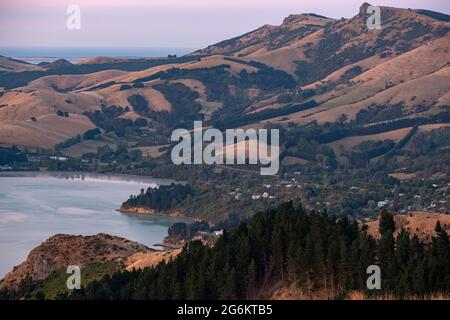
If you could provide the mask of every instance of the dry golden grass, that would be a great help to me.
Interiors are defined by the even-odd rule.
[[[309,163],[309,161],[307,160],[296,157],[290,156],[288,156],[284,158],[282,162],[282,165],[288,166],[295,165],[305,165]]]
[[[323,300],[334,299],[330,292],[327,293],[325,289],[316,290],[313,292],[308,292],[305,290],[298,289],[294,284],[287,284],[278,283],[272,288],[268,288],[267,292],[271,292],[269,299],[276,300]],[[400,297],[390,294],[367,295],[366,293],[359,291],[351,291],[343,298],[346,300],[450,300],[450,293],[437,293],[425,295],[424,296],[414,295],[404,297]]]
[[[115,150],[116,146],[116,145],[112,143],[109,143],[105,141],[89,140],[85,140],[81,142],[68,148],[64,149],[64,154],[69,156],[76,157],[81,157],[84,153],[97,152],[97,148],[102,146],[109,145],[111,149]]]
[[[133,111],[128,111],[130,112],[126,112],[119,116],[118,118],[124,119],[128,119],[134,121],[139,118],[140,118],[139,114],[137,114],[137,113]]]
[[[416,173],[390,173],[389,176],[397,179],[402,181],[403,180],[407,180],[414,179],[416,177]]]
[[[295,61],[306,59],[302,46],[308,43],[317,44],[320,38],[323,34],[323,30],[319,30],[303,38],[294,40],[289,42],[282,47],[277,49],[270,49],[264,41],[253,45],[247,46],[234,54],[235,56],[244,57],[245,59],[257,61],[285,71],[295,76],[297,65]],[[291,30],[307,24],[323,25],[332,20],[308,16],[298,15],[282,28],[275,26],[266,26],[266,29],[260,28],[263,33],[267,33],[281,29],[286,30]],[[249,39],[244,39],[244,41],[252,41],[253,37],[261,35],[255,34],[249,34]],[[291,16],[286,19],[292,18]]]
[[[200,81],[195,79],[186,78],[188,79],[180,79],[169,81],[171,83],[179,83],[189,88],[193,91],[197,92],[199,95],[204,97],[206,94],[206,88],[204,84]]]
[[[326,145],[330,146],[338,155],[340,150],[343,146],[347,150],[351,149],[361,143],[365,141],[381,141],[389,139],[393,140],[395,142],[399,141],[410,132],[411,128],[404,128],[391,131],[378,134],[361,136],[356,136],[348,137],[335,141]]]
[[[167,65],[162,65],[149,68],[141,71],[131,72],[123,76],[121,76],[108,80],[109,81],[121,82],[126,83],[130,83],[134,81],[144,77],[148,77],[157,73],[161,71],[165,71],[170,69],[174,67],[178,67],[181,65],[175,64],[165,64]]]
[[[144,157],[148,157],[157,158],[161,156],[168,151],[164,148],[168,147],[168,145],[160,145],[158,146],[139,147],[136,149],[139,149]]]
[[[189,70],[193,69],[206,68],[210,68],[221,65],[229,65],[231,70],[233,74],[239,74],[243,69],[250,73],[252,72],[256,72],[258,69],[252,66],[246,64],[235,62],[236,61],[225,60],[223,56],[219,55],[215,55],[203,58],[199,61],[184,64],[180,66],[180,68]]]
[[[263,48],[247,56],[247,59],[264,63],[275,68],[278,68],[287,72],[296,77],[295,70],[296,72],[297,66],[296,61],[306,59],[303,46],[310,43],[316,45],[320,40],[323,35],[323,31],[321,29],[301,39],[295,41],[284,47],[270,51],[265,48]]]
[[[445,67],[433,73],[422,77],[416,78],[379,92],[372,96],[367,91],[368,98],[361,101],[332,108],[323,112],[318,113],[308,118],[308,120],[316,120],[321,123],[326,122],[334,122],[343,114],[347,115],[348,119],[355,120],[357,113],[371,105],[396,105],[403,104],[406,108],[421,105],[430,106],[437,103],[446,104],[446,96],[450,89],[450,82],[446,80],[450,78],[450,67]],[[347,99],[352,93],[341,98],[337,98],[325,103],[322,107],[325,108],[335,103],[340,103],[340,99]],[[355,90],[357,94],[363,93],[365,89],[360,88]]]
[[[258,163],[259,159],[258,157],[259,149],[259,145],[263,142],[256,140],[246,140],[241,142],[225,145],[222,149],[222,151],[217,153],[217,157],[218,156],[225,158],[227,154],[236,155],[232,158],[243,160],[252,160]],[[268,154],[271,149],[271,145],[265,145]],[[226,141],[223,142],[226,143]]]
[[[9,72],[14,72],[33,71],[37,71],[42,70],[42,68],[38,66],[20,61],[8,58],[9,57],[0,56],[0,71]]]
[[[305,25],[325,25],[330,19],[306,15],[291,15],[279,26],[264,26],[222,46],[211,46],[202,51],[210,55],[199,60],[183,63],[162,65],[135,72],[110,70],[81,75],[67,75],[49,76],[38,79],[21,88],[7,92],[0,97],[0,124],[5,127],[1,131],[9,136],[16,134],[21,144],[30,141],[35,146],[40,143],[35,139],[45,137],[46,125],[36,125],[37,137],[25,137],[33,134],[27,121],[32,117],[42,118],[55,113],[54,108],[76,114],[99,109],[101,105],[129,106],[128,97],[133,94],[143,95],[148,101],[154,111],[171,111],[171,105],[162,93],[152,88],[154,84],[162,82],[158,79],[145,82],[145,87],[120,90],[121,84],[130,84],[139,79],[173,68],[187,69],[208,68],[226,64],[230,66],[230,72],[236,76],[240,71],[255,72],[257,68],[244,63],[226,60],[222,53],[232,51],[236,57],[245,61],[258,61],[286,71],[294,75],[297,67],[296,61],[310,59],[304,55],[306,48],[316,47],[324,35],[324,29],[320,29],[302,38],[290,38],[286,43],[282,36]],[[315,121],[320,123],[336,121],[343,113],[350,119],[355,119],[357,113],[373,104],[384,105],[402,104],[414,111],[418,105],[432,107],[428,113],[437,113],[445,106],[450,104],[450,68],[448,64],[448,53],[450,49],[450,34],[439,39],[411,41],[412,50],[397,56],[395,52],[390,56],[383,59],[376,55],[335,71],[305,88],[315,88],[338,81],[347,70],[356,65],[360,66],[365,72],[353,78],[351,83],[340,84],[332,90],[313,98],[320,104],[315,108],[268,120],[255,125],[262,126],[268,122],[285,124],[292,122],[303,124]],[[351,39],[336,49],[336,54],[355,45],[374,46],[379,38],[380,31],[362,32],[360,15],[351,19],[338,21],[332,27],[332,31],[345,35],[353,32]],[[450,23],[442,22],[417,13],[413,10],[382,8],[391,16],[385,28],[390,28],[392,23],[400,24],[415,21],[434,30],[429,34],[434,35],[438,27],[450,26]],[[203,107],[201,111],[208,120],[212,113],[222,107],[222,103],[208,101],[205,84],[200,81],[191,79],[179,79],[174,82],[182,83],[200,94],[198,101]],[[275,108],[284,106],[274,101],[261,101],[261,91],[251,87],[245,91],[246,96],[256,101],[246,111],[251,113],[269,108]],[[70,128],[56,133],[48,132],[49,140],[41,143],[41,147],[47,147],[66,136],[66,132],[78,132],[86,126],[74,122],[69,124]],[[0,64],[18,70],[42,68],[0,57]],[[108,63],[127,60],[107,57],[95,57],[81,63]],[[121,117],[134,120],[138,117],[133,111]],[[271,42],[275,40],[284,44],[281,48],[273,49]],[[93,88],[110,83],[117,83],[98,90]],[[351,139],[344,144],[357,143]],[[234,89],[231,85],[229,93],[233,94]],[[2,137],[3,142],[13,140]]]
[[[78,90],[90,87],[119,76],[128,74],[128,72],[119,70],[106,70],[104,71],[96,72],[88,74],[74,75],[55,75],[39,78],[29,83],[29,84],[22,88],[24,90],[54,90],[55,87],[59,90],[69,90],[71,91]]]
[[[418,132],[427,132],[441,128],[448,127],[450,126],[450,123],[439,123],[435,124],[430,124],[421,126],[418,128]]]
[[[15,144],[21,146],[28,146],[38,148],[52,149],[57,144],[65,141],[70,138],[83,133],[95,127],[88,118],[82,115],[75,114],[71,114],[69,118],[61,117],[54,114],[50,114],[39,117],[37,122],[12,120],[4,121],[0,121],[0,144],[5,145],[10,145]]]
[[[54,114],[56,109],[72,113],[76,113],[80,114],[85,111],[99,108],[101,97],[85,93],[62,93],[46,90],[31,92],[23,92],[11,91],[0,97],[0,105],[5,105],[0,110],[0,121],[5,120],[20,120],[24,121],[29,120],[32,116],[37,117],[49,114]]]
[[[322,79],[306,86],[302,87],[302,89],[314,89],[322,86],[328,84],[334,83],[340,80],[345,73],[345,72],[354,67],[358,66],[362,68],[363,72],[392,59],[392,57],[388,57],[382,58],[378,55],[376,55],[368,58],[346,66],[329,74],[329,75]]]
[[[450,293],[438,293],[421,296],[416,295],[404,297],[400,298],[390,294],[384,294],[372,296],[369,296],[362,292],[358,291],[353,291],[348,294],[347,299],[352,300],[397,300],[401,299],[402,300],[450,300]]]
[[[449,71],[447,66],[448,62],[448,52],[450,48],[450,35],[443,38],[433,41],[380,64],[370,69],[353,79],[353,85],[342,85],[320,97],[318,100],[325,101],[322,106],[327,109],[340,108],[336,114],[348,113],[352,120],[358,111],[372,104],[397,104],[402,102],[409,106],[422,104],[431,105],[450,91],[448,81]],[[317,116],[312,118],[322,122],[322,116]],[[391,87],[386,89],[387,84]]]
[[[259,28],[225,43],[221,43],[220,45],[211,45],[204,49],[194,53],[195,54],[201,53],[203,55],[216,55],[225,54],[229,52],[233,52],[233,55],[239,57],[251,56],[253,61],[257,56],[264,56],[265,53],[270,52],[271,39],[277,43],[277,39],[282,42],[282,33],[291,33],[307,25],[323,25],[332,20],[327,18],[322,18],[315,16],[300,14],[298,15],[291,15],[286,18],[281,25],[265,25]],[[296,38],[283,44],[288,46],[296,42],[298,38]]]
[[[99,57],[95,57],[83,59],[78,62],[78,64],[100,64],[111,63],[124,62],[130,60],[127,58],[119,58],[103,56],[97,56]]]
[[[283,70],[295,76],[295,72],[297,67],[296,61],[305,60],[305,55],[303,50],[299,49],[295,46],[290,47],[285,47],[271,51],[267,51],[264,49],[254,53],[249,56],[248,55],[248,59],[254,60],[258,62],[263,63],[272,67]]]
[[[441,214],[426,212],[416,212],[410,215],[395,215],[394,217],[396,224],[395,237],[400,232],[402,228],[409,232],[418,236],[421,241],[430,242],[432,237],[436,235],[434,229],[438,220],[440,223],[442,228],[448,232],[450,232],[450,214]],[[375,238],[380,238],[379,229],[379,220],[375,220],[367,223],[368,233]]]
[[[408,107],[423,105],[430,106],[435,104],[443,106],[450,102],[450,83],[447,79],[450,75],[448,64],[448,53],[450,49],[450,35],[423,44],[419,43],[414,43],[415,48],[403,54],[384,59],[374,56],[354,64],[360,66],[366,71],[354,78],[350,84],[342,84],[327,93],[314,97],[321,105],[313,110],[303,111],[284,117],[271,119],[272,122],[286,123],[291,121],[301,124],[316,120],[320,123],[336,121],[341,114],[346,114],[349,119],[354,119],[357,113],[372,104],[387,105],[394,105],[402,103]],[[331,74],[325,78],[308,86],[308,88],[320,86],[337,80],[350,66],[346,67]],[[428,19],[407,10],[400,10],[394,14],[404,20],[411,16],[413,16],[425,24],[437,25]],[[287,47],[265,53],[276,64],[278,50],[283,57],[283,51],[302,50],[297,47]],[[366,33],[358,36],[354,39],[355,43],[364,40],[367,46],[376,39],[375,34]],[[289,71],[289,57],[285,56],[281,59],[286,65],[278,67]],[[308,37],[321,39],[321,29]],[[255,60],[270,63],[255,56]],[[351,28],[354,25],[352,21],[347,27]],[[306,37],[299,42],[305,41]]]
[[[133,109],[128,101],[128,97],[132,95],[140,95],[146,98],[149,103],[149,107],[153,110],[158,111],[171,111],[171,105],[170,103],[161,92],[156,90],[150,86],[146,86],[142,88],[133,88],[125,90],[120,90],[121,85],[117,84],[118,85],[113,85],[98,91],[104,98],[107,105],[113,105],[125,107],[128,106]]]
[[[180,249],[176,249],[169,251],[161,251],[139,252],[135,253],[128,257],[125,263],[126,269],[130,271],[134,269],[142,269],[148,267],[153,267],[160,263],[164,261],[166,262],[175,257],[182,251],[181,247]]]

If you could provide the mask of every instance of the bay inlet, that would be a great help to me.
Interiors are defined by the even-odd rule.
[[[171,183],[174,181],[135,176],[56,172],[52,173],[19,173],[9,172],[0,174],[0,278],[25,259],[30,251],[51,236],[58,233],[84,235],[92,235],[100,232],[122,237],[153,247],[155,243],[160,243],[167,234],[168,227],[177,221],[190,221],[186,218],[159,216],[144,216],[120,213],[115,210],[132,194],[138,194],[141,188]]]

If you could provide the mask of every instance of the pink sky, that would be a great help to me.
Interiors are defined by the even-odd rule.
[[[311,12],[333,18],[352,17],[357,13],[362,0],[332,0],[328,1],[314,0],[228,0],[224,1],[204,0],[69,0],[0,0],[0,47],[23,46],[79,46],[144,47],[185,47],[200,48],[224,39],[242,34],[266,24],[280,24],[286,15]],[[379,0],[372,4],[409,8],[420,8],[449,13],[450,1],[434,0],[423,1],[411,0]],[[79,5],[81,9],[82,29],[69,31],[66,27],[67,16],[65,9],[70,4]]]
[[[1,5],[12,6],[24,6],[28,7],[33,6],[58,6],[71,4],[75,4],[81,6],[101,6],[108,7],[119,6],[131,7],[129,6],[148,7],[153,7],[157,6],[162,7],[206,7],[210,8],[219,7],[269,7],[296,6],[300,5],[309,6],[333,6],[333,3],[343,6],[349,6],[353,7],[361,5],[364,1],[346,0],[333,1],[333,0],[324,1],[318,0],[228,0],[224,1],[204,0],[75,0],[71,1],[51,0],[37,0],[33,1],[27,0],[3,0]],[[376,5],[388,5],[401,7],[424,6],[431,3],[442,4],[445,0],[426,1],[408,0],[377,0],[369,3]]]

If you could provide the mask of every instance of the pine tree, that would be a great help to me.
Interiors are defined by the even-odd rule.
[[[227,270],[226,274],[224,287],[223,298],[226,300],[237,299],[236,288],[236,271],[234,267],[231,267],[231,269],[228,265],[226,269]]]
[[[342,294],[346,293],[349,288],[350,288],[351,276],[351,272],[349,258],[349,252],[344,240],[341,240],[340,243],[338,274],[338,285],[339,293]]]
[[[283,232],[280,226],[276,225],[272,234],[271,245],[272,258],[271,259],[271,264],[272,274],[281,274],[281,280],[284,281],[284,256],[283,249],[284,251],[283,236]]]
[[[256,264],[254,260],[255,259],[252,259],[250,265],[248,266],[248,270],[246,276],[246,295],[247,299],[252,299],[256,298],[257,278]]]
[[[367,230],[367,226],[362,228],[359,237],[359,245],[360,251],[359,249],[360,271],[359,269],[360,277],[360,282],[358,286],[358,289],[366,288],[366,283],[365,279],[368,277],[366,272],[368,267],[376,263],[376,242],[372,236],[368,235]]]
[[[335,237],[331,237],[329,243],[327,252],[326,265],[326,271],[329,276],[330,281],[329,282],[329,291],[327,287],[327,296],[334,298],[336,294],[336,288],[337,274],[339,259],[339,248],[337,239]]]
[[[296,284],[298,280],[298,269],[299,263],[297,253],[298,255],[298,246],[296,246],[294,241],[290,241],[288,246],[287,259],[287,263],[288,279]]]
[[[419,238],[415,234],[411,240],[411,254],[410,267],[409,267],[411,274],[411,291],[418,296],[422,296],[425,292],[425,285],[426,281],[425,272],[424,253],[423,246],[420,242]]]
[[[397,236],[396,241],[396,252],[395,250],[396,262],[400,275],[396,278],[396,282],[394,291],[400,295],[407,295],[411,293],[411,278],[410,271],[411,249],[410,236],[408,232],[403,229]]]
[[[314,258],[314,244],[312,240],[310,235],[308,233],[306,240],[304,254],[302,261],[302,265],[301,269],[303,270],[303,275],[302,280],[303,286],[306,290],[310,298],[313,288],[314,290],[314,278],[313,280],[314,274],[313,266]]]
[[[378,250],[381,271],[383,275],[382,280],[382,288],[391,291],[395,289],[396,273],[395,248],[395,242],[393,234],[395,230],[395,223],[393,217],[390,213],[385,210],[383,210],[380,217],[379,229],[381,236],[379,243],[379,252]]]
[[[384,208],[380,215],[379,230],[379,231],[382,236],[387,234],[392,233],[395,231],[395,223],[393,215],[386,210]]]
[[[324,287],[327,288],[328,284],[328,280],[326,270],[326,265],[325,256],[323,248],[322,241],[319,237],[314,243],[314,247],[313,254],[314,258],[313,261],[314,279],[313,279],[320,287]]]
[[[429,276],[430,287],[440,292],[443,292],[450,289],[450,252],[449,237],[447,233],[441,226],[439,221],[438,221],[435,228],[435,231],[438,235],[432,239],[432,244],[431,248],[429,252],[428,263],[429,269],[430,267]]]

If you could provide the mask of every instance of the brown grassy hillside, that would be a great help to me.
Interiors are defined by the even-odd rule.
[[[74,75],[64,74],[41,77],[21,87],[0,91],[0,144],[51,148],[77,134],[81,134],[95,126],[84,114],[112,106],[127,109],[116,118],[136,121],[140,116],[150,120],[152,114],[137,113],[130,101],[131,96],[140,96],[148,102],[148,107],[153,114],[165,112],[182,116],[184,109],[189,110],[191,105],[174,106],[172,102],[180,97],[170,97],[173,88],[162,90],[161,86],[179,85],[198,95],[195,101],[190,100],[189,104],[199,103],[198,116],[208,120],[224,116],[233,118],[286,107],[314,100],[318,106],[305,110],[253,121],[249,125],[259,127],[271,122],[286,126],[291,122],[299,124],[336,122],[344,116],[347,121],[357,120],[362,113],[378,108],[378,115],[383,121],[401,118],[427,117],[447,110],[450,105],[449,58],[450,23],[447,15],[409,9],[382,7],[382,30],[369,30],[366,26],[366,2],[352,19],[334,20],[314,14],[289,15],[280,26],[265,25],[258,29],[192,53],[192,61],[164,64],[137,71],[110,70]],[[99,57],[85,60],[81,65],[128,63],[127,59]],[[40,68],[1,56],[4,65],[20,70]],[[293,86],[276,86],[282,76],[269,67],[287,72],[295,78]],[[44,68],[64,72],[68,62],[57,61]],[[54,117],[58,110],[69,113],[69,119]],[[32,116],[36,121],[30,123]]]
[[[417,235],[421,241],[430,242],[432,237],[437,236],[434,230],[438,220],[440,222],[441,226],[445,231],[450,232],[450,214],[438,214],[427,212],[416,212],[409,215],[395,215],[394,218],[396,225],[396,229],[394,235],[395,237],[403,228],[412,235]],[[375,220],[367,223],[369,234],[376,238],[380,238],[379,229],[379,220]]]

